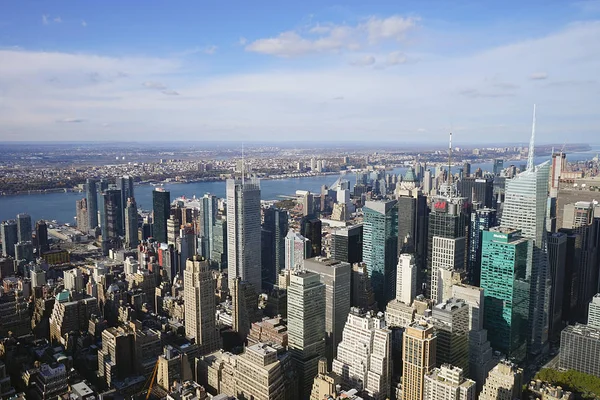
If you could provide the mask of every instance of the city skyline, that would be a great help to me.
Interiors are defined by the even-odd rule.
[[[468,141],[477,139],[519,141],[528,129],[530,104],[538,103],[540,141],[591,141],[599,121],[593,110],[598,86],[594,73],[600,65],[597,38],[600,33],[600,8],[597,1],[505,3],[423,3],[412,1],[398,5],[387,2],[366,5],[353,1],[344,6],[311,1],[294,4],[245,4],[237,1],[226,6],[185,3],[180,8],[158,5],[138,10],[119,7],[65,1],[51,4],[10,4],[0,21],[0,79],[6,100],[0,108],[0,141],[73,140],[86,138],[107,141],[142,139],[160,140],[175,133],[182,140],[208,140],[218,135],[221,140],[242,141],[273,138],[284,141],[298,138],[360,141],[373,135],[384,141],[411,141],[424,135],[440,141],[450,129]]]

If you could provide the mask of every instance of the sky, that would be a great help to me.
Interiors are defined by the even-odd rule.
[[[444,142],[451,130],[456,144],[530,141],[533,104],[537,105],[536,135],[539,143],[600,143],[600,0],[578,1],[559,0],[495,1],[473,0],[353,0],[342,2],[323,0],[84,1],[76,0],[30,1],[5,0],[0,13],[0,141],[289,141]]]

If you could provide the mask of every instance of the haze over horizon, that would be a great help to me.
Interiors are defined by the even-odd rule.
[[[21,141],[248,141],[300,141],[445,142],[449,130],[456,132],[457,146],[469,143],[528,143],[530,133],[532,104],[537,103],[537,143],[590,143],[597,141],[600,118],[598,114],[600,55],[600,1],[456,2],[435,1],[373,2],[348,1],[344,6],[328,1],[246,3],[241,1],[205,3],[186,1],[176,5],[151,0],[140,8],[114,1],[96,3],[65,1],[47,2],[6,2],[0,20],[0,142]]]

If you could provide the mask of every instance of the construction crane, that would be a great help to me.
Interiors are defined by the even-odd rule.
[[[154,366],[153,371],[150,377],[146,382],[144,385],[142,390],[138,392],[137,393],[132,399],[134,398],[138,398],[138,396],[142,394],[147,386],[148,386],[147,393],[145,399],[146,400],[148,400],[152,392],[153,387],[155,379],[156,379],[157,372],[158,370],[159,360],[158,358]]]

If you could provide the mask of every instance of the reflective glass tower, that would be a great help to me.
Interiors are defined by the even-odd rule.
[[[86,196],[88,211],[88,225],[89,229],[95,229],[98,225],[98,208],[97,189],[96,180],[88,178],[86,182]]]
[[[153,196],[153,237],[160,243],[167,243],[167,220],[169,219],[170,209],[170,193],[161,188],[157,188],[152,192]]]

